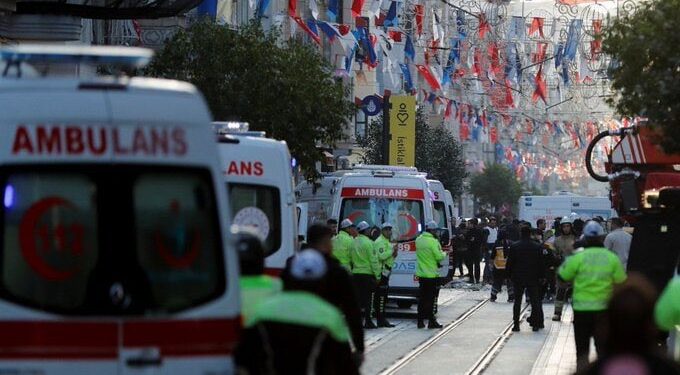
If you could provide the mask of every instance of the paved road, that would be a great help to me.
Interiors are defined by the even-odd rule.
[[[523,321],[520,333],[511,333],[507,330],[512,318],[512,305],[506,302],[506,295],[500,294],[498,302],[479,304],[489,297],[488,287],[481,290],[459,289],[441,289],[438,319],[445,326],[455,322],[455,328],[438,337],[436,341],[412,358],[412,352],[442,331],[416,328],[415,306],[408,310],[390,310],[398,313],[398,318],[392,318],[395,328],[384,328],[367,331],[367,349],[366,360],[362,368],[363,374],[380,374],[406,356],[410,359],[392,374],[463,374],[474,373],[497,374],[542,374],[559,375],[571,373],[575,366],[575,357],[569,310],[565,315],[565,322],[553,323],[550,319],[553,306],[549,304],[544,305],[546,330],[533,333],[527,323]],[[478,307],[467,319],[457,320],[474,306]],[[487,359],[483,366],[478,366],[481,357]],[[496,345],[491,354],[487,353],[493,345]],[[506,335],[500,339],[505,331]]]

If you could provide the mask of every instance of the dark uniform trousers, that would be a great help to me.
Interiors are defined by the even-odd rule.
[[[525,291],[528,292],[531,305],[531,315],[528,320],[532,326],[538,324],[539,328],[543,326],[544,317],[542,308],[541,291],[541,286],[537,283],[534,285],[527,285],[529,284],[514,282],[514,288],[515,298],[513,308],[513,320],[515,324],[519,324],[519,320],[522,301],[522,297],[525,293]]]
[[[435,310],[436,298],[439,291],[439,278],[419,278],[419,291],[418,314],[418,320],[421,321],[428,319],[431,321],[435,321]]]
[[[604,315],[604,311],[574,311],[573,325],[577,359],[577,371],[584,370],[588,365],[590,346],[590,339],[594,337],[596,352],[600,358],[602,354],[601,352],[603,344],[602,337],[597,327],[602,320]]]
[[[360,306],[363,312],[364,318],[364,324],[371,322],[372,300],[376,287],[376,280],[373,275],[363,274],[354,274],[353,276],[357,292],[358,292]]]
[[[389,281],[389,277],[381,274],[381,278],[378,282],[376,290],[374,294],[373,303],[373,308],[375,312],[376,318],[378,322],[382,322],[385,318],[385,306],[387,302],[388,295]]]

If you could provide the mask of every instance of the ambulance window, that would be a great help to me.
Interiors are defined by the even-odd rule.
[[[356,223],[361,221],[365,221],[372,226],[378,226],[384,222],[389,222],[393,224],[393,236],[392,240],[399,241],[410,241],[415,239],[422,229],[424,217],[422,201],[378,198],[352,198],[350,199],[343,199],[340,214],[340,220],[347,218]]]
[[[281,225],[280,194],[278,188],[271,186],[248,184],[241,184],[229,183],[231,210],[233,216],[232,223],[236,225],[251,226],[264,238],[266,256],[276,252],[281,247]]]
[[[435,201],[433,202],[434,212],[434,219],[437,223],[440,229],[441,228],[448,228],[446,221],[446,216],[445,203],[440,201]]]
[[[16,173],[8,176],[3,183],[3,251],[0,257],[2,274],[0,280],[2,292],[18,302],[48,310],[72,310],[78,308],[84,303],[89,276],[98,258],[97,205],[97,186],[91,179],[83,175],[64,173]]]
[[[137,257],[150,282],[152,297],[157,308],[167,311],[175,311],[196,305],[207,300],[223,291],[222,259],[217,221],[214,211],[215,204],[209,178],[189,173],[145,173],[137,178],[133,185],[134,212],[136,223],[136,231]]]

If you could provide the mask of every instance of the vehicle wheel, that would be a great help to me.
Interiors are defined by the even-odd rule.
[[[413,302],[412,301],[404,300],[399,300],[401,301],[397,301],[397,306],[400,308],[405,309],[409,309],[413,304]]]

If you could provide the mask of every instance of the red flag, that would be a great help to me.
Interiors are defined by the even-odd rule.
[[[388,33],[389,38],[395,41],[396,42],[401,42],[402,40],[402,33],[399,31],[389,30]]]
[[[473,55],[473,72],[477,77],[481,77],[482,76],[481,57],[481,53],[479,49],[475,49],[475,51]]]
[[[489,131],[489,137],[490,141],[492,144],[496,144],[498,140],[497,128],[495,127],[491,127]]]
[[[437,80],[432,74],[428,67],[427,67],[423,65],[416,65],[416,67],[419,72],[428,83],[433,90],[437,90],[441,89],[441,85],[440,84]]]
[[[597,60],[601,52],[602,46],[602,41],[601,37],[602,29],[602,19],[594,19],[593,22],[594,40],[590,42],[591,60]]]
[[[533,123],[528,119],[525,120],[526,124],[526,131],[528,134],[532,134],[534,130],[533,127]]]
[[[486,111],[484,109],[481,114],[480,119],[482,123],[483,128],[486,128],[488,124],[486,115]]]
[[[289,0],[288,4],[288,8],[289,14],[291,17],[295,17],[297,13],[296,8],[297,10],[297,0]]]
[[[415,5],[415,18],[417,31],[417,35],[421,35],[423,31],[423,25],[424,9],[424,5],[417,4],[419,5]]]
[[[491,61],[491,69],[494,74],[495,75],[501,72],[501,67],[499,54],[499,50],[498,46],[496,42],[492,42],[488,49],[488,54]]]
[[[511,83],[508,78],[505,81],[505,105],[510,108],[514,108],[514,100],[511,88]]]
[[[308,26],[301,18],[302,17],[292,17],[295,21],[316,43],[320,45],[321,41],[319,35],[314,33]]]
[[[539,98],[543,100],[547,105],[547,92],[546,83],[543,77],[542,71],[542,67],[541,65],[535,79],[536,87],[534,92],[532,96],[532,102],[537,102]]]
[[[537,52],[532,54],[532,63],[540,63],[544,61],[546,54],[548,45],[547,43],[539,42],[537,45]]]
[[[362,12],[362,9],[364,4],[364,0],[353,0],[352,7],[352,15],[355,17],[360,17]]]
[[[346,24],[341,24],[338,26],[338,30],[340,34],[340,35],[344,36],[348,34],[350,30],[350,26]]]
[[[536,17],[534,17],[532,21],[531,25],[529,29],[529,36],[533,36],[537,31],[538,33],[541,38],[545,38],[543,31],[544,22],[544,18]]]
[[[453,102],[452,100],[447,100],[447,105],[445,110],[444,117],[445,119],[449,119],[451,116],[451,114],[452,110],[451,110]]]
[[[470,133],[468,124],[464,121],[462,122],[461,123],[459,129],[459,136],[461,140],[468,140],[469,138]]]
[[[484,13],[483,13],[479,15],[479,27],[478,29],[480,38],[484,38],[486,34],[486,33],[491,31],[491,28],[488,22]]]

